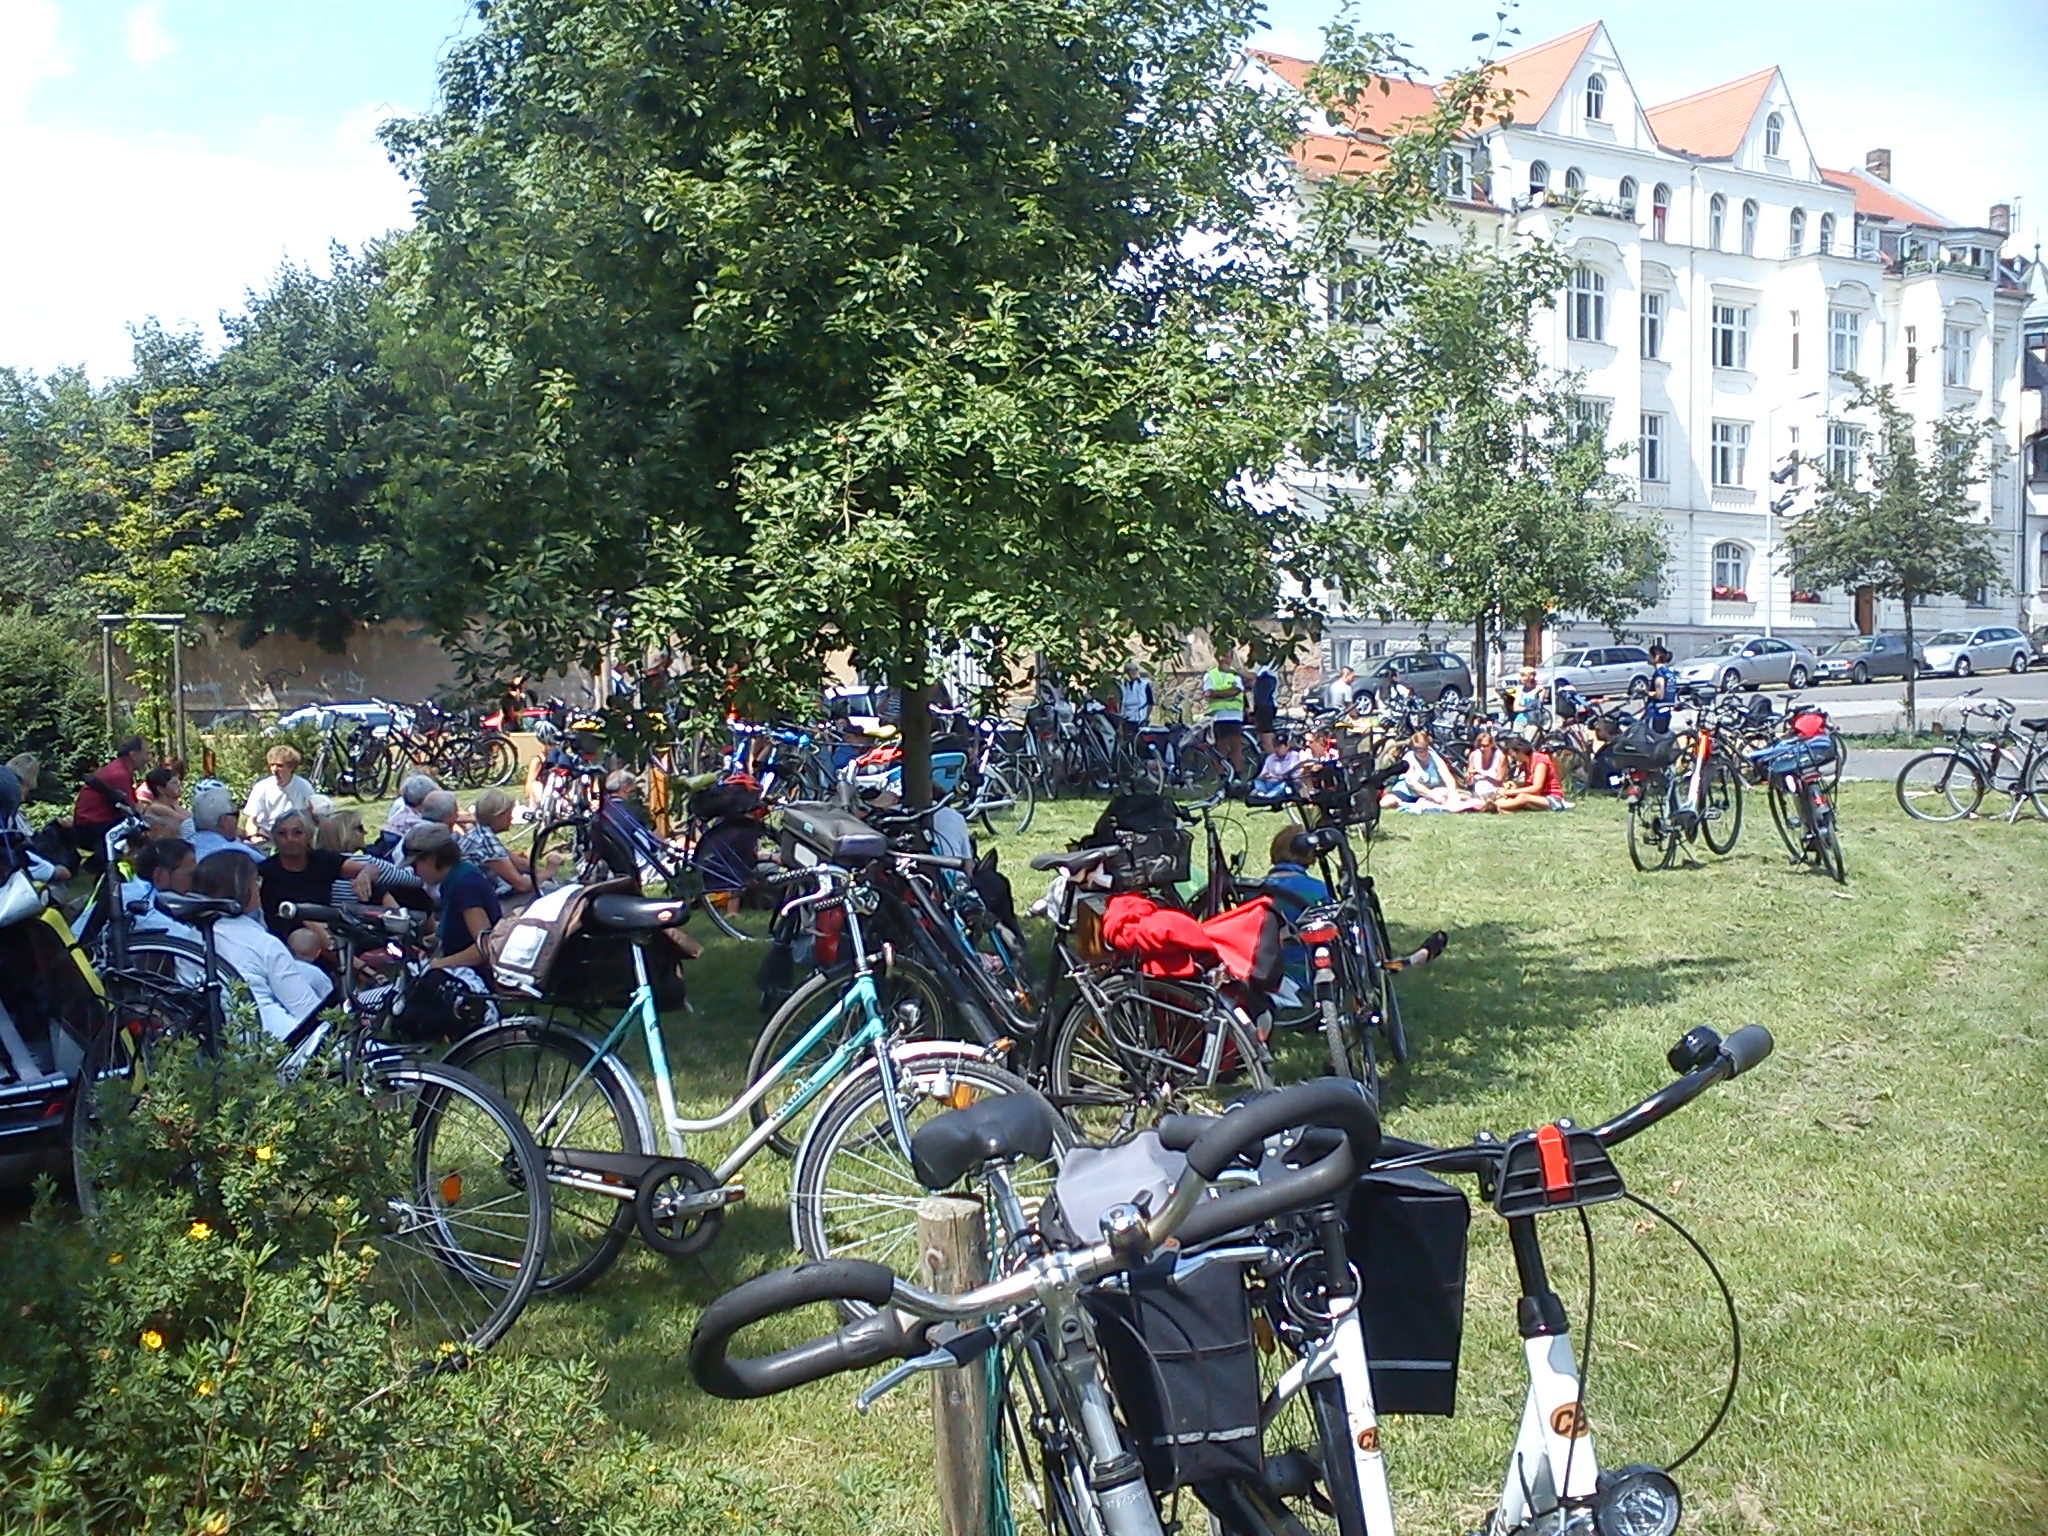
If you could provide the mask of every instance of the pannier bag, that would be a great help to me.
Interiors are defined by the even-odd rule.
[[[632,891],[633,881],[619,880],[591,886],[569,884],[543,894],[518,912],[506,915],[484,936],[482,948],[494,982],[499,988],[537,998],[544,996],[549,980],[569,941],[580,927],[582,916],[592,896],[605,891]]]
[[[403,996],[386,1016],[382,1032],[385,1038],[414,1043],[456,1039],[495,1020],[495,1006],[485,983],[472,972],[462,969],[426,969],[412,979]],[[378,1001],[367,993],[358,1001],[366,1013],[374,1012]]]
[[[1176,808],[1165,796],[1149,793],[1124,793],[1112,798],[1082,846],[1093,848],[1116,845],[1120,854],[1107,868],[1113,891],[1128,892],[1176,885],[1190,878],[1192,837],[1180,821]]]
[[[1677,756],[1676,733],[1655,731],[1646,715],[1629,725],[1613,743],[1610,759],[1616,768],[1626,770],[1650,770],[1669,766]]]
[[[1175,1284],[1158,1269],[1132,1272],[1128,1291],[1091,1291],[1086,1297],[1113,1390],[1150,1486],[1160,1492],[1215,1478],[1260,1476],[1264,1468],[1259,1420],[1262,1399],[1249,1303],[1241,1264],[1214,1261]]]
[[[1469,1204],[1462,1190],[1424,1171],[1408,1169],[1369,1173],[1355,1183],[1346,1215],[1346,1253],[1361,1277],[1361,1308],[1375,1409],[1381,1413],[1454,1414],[1463,1320]]]

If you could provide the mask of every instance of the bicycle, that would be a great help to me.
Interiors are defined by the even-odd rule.
[[[2014,727],[2015,707],[2005,700],[1976,700],[1979,689],[1963,694],[1962,718],[1951,745],[1922,753],[1905,763],[1894,781],[1895,800],[1908,815],[1919,820],[1942,822],[1976,818],[1986,793],[1997,792],[2009,796],[2008,823],[2015,822],[2029,803],[2036,813],[2048,818],[2048,716],[2021,720]],[[1972,736],[1970,719],[1982,718],[1997,728],[1988,735]]]
[[[1639,872],[1672,867],[1681,845],[1702,839],[1715,855],[1729,856],[1739,839],[1742,817],[1742,787],[1737,763],[1720,737],[1727,726],[1724,712],[1711,702],[1699,706],[1693,725],[1668,737],[1670,758],[1663,764],[1626,766],[1627,843],[1632,862]]]
[[[1835,805],[1825,776],[1833,756],[1832,744],[1823,736],[1808,737],[1793,735],[1748,753],[1748,759],[1767,777],[1770,812],[1778,833],[1795,863],[1818,867],[1838,883],[1846,884],[1846,870],[1840,843]]]

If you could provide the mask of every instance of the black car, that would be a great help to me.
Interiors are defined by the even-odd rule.
[[[1880,634],[1853,636],[1838,642],[1818,655],[1814,681],[1819,683],[1838,682],[1861,684],[1880,678],[1893,677],[1903,678],[1913,671],[1906,642],[1902,636]]]

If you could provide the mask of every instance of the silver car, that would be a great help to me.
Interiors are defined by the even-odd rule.
[[[1817,672],[1817,659],[1807,647],[1775,637],[1756,635],[1736,635],[1709,645],[1675,667],[1676,679],[1681,686],[1704,686],[1727,690],[1782,683],[1797,691],[1808,686]]]
[[[1568,650],[1557,653],[1547,666],[1538,668],[1539,683],[1547,690],[1563,684],[1588,697],[1628,694],[1638,698],[1646,696],[1653,667],[1645,648],[1638,646],[1608,646]]]
[[[1819,655],[1815,680],[1823,683],[1844,682],[1861,685],[1876,678],[1905,677],[1912,670],[1904,637],[1893,635],[1857,635],[1840,641]]]
[[[1967,629],[1942,630],[1928,639],[1923,646],[1924,667],[1928,672],[1966,677],[1977,671],[2008,669],[2016,674],[2026,671],[2030,663],[2032,647],[2028,637],[2017,628],[2007,625],[1990,625]]]

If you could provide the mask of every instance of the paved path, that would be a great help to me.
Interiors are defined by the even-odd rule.
[[[1847,779],[1892,782],[1906,762],[1918,753],[1914,751],[1865,748],[1858,746],[1852,736],[1849,746],[1849,759],[1843,775]]]

